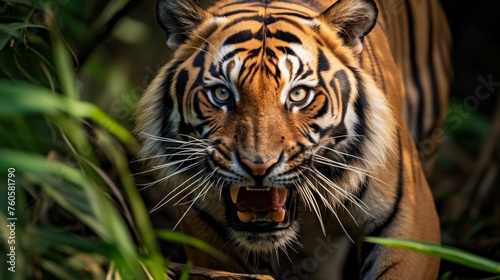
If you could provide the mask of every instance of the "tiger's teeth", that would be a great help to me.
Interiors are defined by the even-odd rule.
[[[275,212],[271,213],[271,220],[276,223],[279,223],[283,221],[285,217],[286,210],[284,209],[283,209],[279,212]]]
[[[287,196],[287,191],[288,193],[287,189],[280,189],[282,188],[278,189],[279,197],[279,204],[282,205],[285,203]]]
[[[270,187],[262,188],[255,188],[248,186],[246,187],[245,187],[247,191],[269,191],[270,189]]]
[[[248,222],[252,221],[253,217],[253,213],[251,212],[243,212],[237,211],[237,215],[240,221],[244,223],[248,223]]]
[[[231,199],[233,203],[234,204],[238,203],[237,202],[238,195],[240,187],[234,187],[230,188],[230,191]]]

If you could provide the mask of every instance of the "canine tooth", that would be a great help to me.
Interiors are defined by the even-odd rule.
[[[237,211],[237,215],[240,221],[244,223],[248,223],[248,222],[252,221],[253,217],[253,214],[250,212],[243,212]]]
[[[234,205],[235,204],[237,203],[237,201],[239,190],[241,188],[237,187],[234,187],[230,188],[230,191],[231,199]]]
[[[271,213],[271,220],[276,223],[279,223],[283,221],[285,217],[286,210],[284,209],[283,209],[279,212],[275,212]]]
[[[285,203],[287,196],[287,194],[288,190],[286,189],[280,189],[282,188],[278,189],[279,197],[279,204],[282,205]]]

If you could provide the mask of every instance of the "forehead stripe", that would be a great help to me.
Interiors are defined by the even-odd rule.
[[[290,43],[293,43],[302,44],[301,40],[296,36],[293,34],[289,32],[278,30],[274,33],[269,32],[267,35],[271,38],[276,38],[276,39]]]
[[[250,31],[252,30],[245,30],[238,32],[230,36],[223,42],[222,46],[225,46],[233,44],[237,44],[245,42],[250,40],[254,38],[254,34]]]

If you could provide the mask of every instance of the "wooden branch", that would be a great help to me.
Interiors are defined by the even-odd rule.
[[[274,278],[268,275],[252,274],[242,274],[204,268],[193,266],[190,271],[190,278],[188,279],[195,280],[230,280],[273,280]],[[180,274],[183,269],[184,265],[177,263],[170,263],[169,268],[174,274],[174,278]]]

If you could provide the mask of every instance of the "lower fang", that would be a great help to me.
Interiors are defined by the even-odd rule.
[[[276,223],[279,223],[283,221],[285,217],[286,210],[285,209],[281,209],[281,211],[277,212],[275,212],[271,213],[271,220]]]
[[[253,213],[251,212],[243,212],[237,211],[237,215],[240,221],[244,223],[247,223],[253,220]]]

